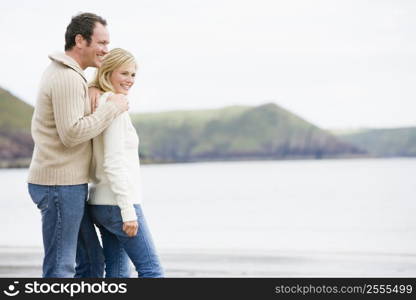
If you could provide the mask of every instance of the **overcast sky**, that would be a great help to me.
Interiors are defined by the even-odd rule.
[[[129,97],[132,112],[214,108],[232,105],[257,105],[274,102],[323,128],[385,127],[416,126],[416,1],[383,0],[269,0],[173,0],[99,1],[94,0],[48,1],[35,1],[11,0],[1,2],[0,33],[0,86],[7,89],[29,103],[34,104],[40,76],[49,62],[47,56],[51,52],[63,50],[65,29],[71,17],[81,11],[95,12],[107,19],[110,33],[110,48],[121,47],[133,53],[140,64],[136,84]],[[92,76],[92,68],[86,72]]]

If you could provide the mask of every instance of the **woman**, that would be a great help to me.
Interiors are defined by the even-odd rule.
[[[138,150],[139,142],[138,136],[127,111],[115,119],[109,127],[93,140],[93,160],[91,166],[91,177],[93,184],[90,190],[90,195],[88,203],[88,213],[101,232],[105,262],[106,277],[125,277],[129,275],[129,264],[128,257],[132,261],[140,277],[163,277],[163,271],[141,208],[142,200]],[[134,57],[128,52],[119,48],[110,51],[104,58],[102,65],[98,70],[92,85],[103,92],[98,102],[98,106],[106,102],[107,98],[114,93],[127,95],[135,80],[137,66]]]

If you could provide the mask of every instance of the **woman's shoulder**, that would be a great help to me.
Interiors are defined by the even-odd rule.
[[[115,93],[112,92],[105,92],[102,94],[101,95],[98,101],[98,106],[103,105],[105,102],[106,104],[107,99],[112,95]]]

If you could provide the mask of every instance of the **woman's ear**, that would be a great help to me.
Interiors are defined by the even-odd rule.
[[[111,90],[113,90],[113,88],[112,83],[110,79],[111,79],[111,74],[112,76],[113,71],[109,72],[107,72],[104,77],[105,78],[104,83],[105,81],[105,86]]]
[[[113,72],[113,71],[109,72],[108,72],[105,77],[106,81],[110,84],[111,84],[111,79],[110,81],[111,77],[111,76]]]

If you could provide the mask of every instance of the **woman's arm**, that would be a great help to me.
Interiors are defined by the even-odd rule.
[[[125,141],[126,123],[128,116],[126,112],[116,118],[107,129],[103,132],[104,154],[104,171],[109,181],[111,189],[115,195],[118,206],[120,207],[122,219],[125,224],[123,225],[123,229],[129,236],[133,233],[131,221],[136,221],[137,219],[136,213],[133,204],[132,196],[128,186],[128,176],[127,163],[125,153]],[[128,229],[124,230],[125,226],[126,225]],[[136,227],[136,234],[137,232],[137,225]]]

